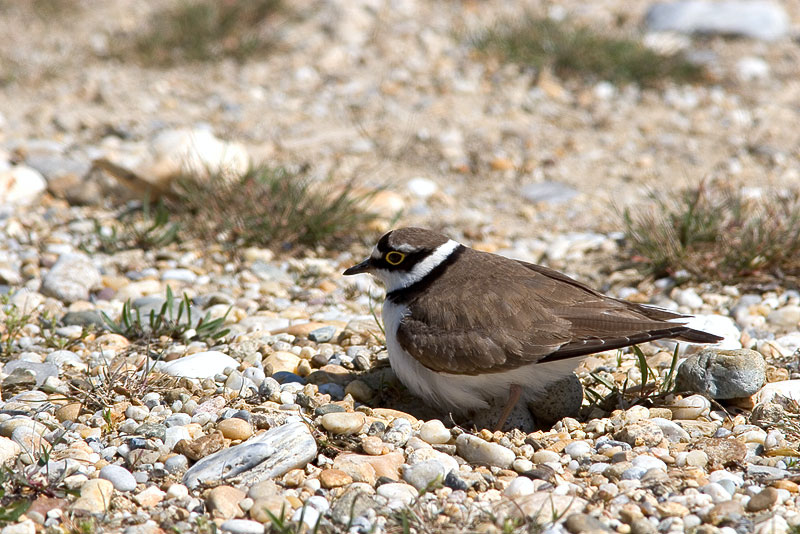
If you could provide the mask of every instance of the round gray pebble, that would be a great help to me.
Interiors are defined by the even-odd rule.
[[[135,476],[122,466],[111,464],[102,468],[99,474],[99,478],[110,481],[116,490],[122,492],[128,492],[136,489],[137,483]]]

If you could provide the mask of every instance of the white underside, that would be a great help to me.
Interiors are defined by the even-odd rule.
[[[496,401],[504,402],[508,399],[510,386],[515,383],[523,387],[523,399],[527,401],[534,400],[547,385],[571,373],[582,358],[573,358],[545,364],[532,364],[509,371],[471,376],[435,372],[422,365],[402,348],[397,340],[397,331],[401,321],[407,312],[407,308],[388,301],[383,305],[382,316],[386,333],[388,354],[392,368],[399,379],[414,394],[433,404],[438,408],[460,414],[477,409],[486,409]]]

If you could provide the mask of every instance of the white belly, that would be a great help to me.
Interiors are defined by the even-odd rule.
[[[383,304],[382,316],[384,324],[389,359],[394,372],[403,384],[413,393],[431,403],[438,409],[445,410],[460,414],[477,409],[486,409],[497,400],[503,403],[508,399],[510,385],[517,384],[523,387],[523,397],[526,401],[534,399],[546,385],[560,379],[572,372],[581,359],[576,358],[545,364],[532,364],[509,371],[472,376],[435,372],[424,366],[401,348],[396,336],[401,320],[407,313],[407,308],[387,301]]]

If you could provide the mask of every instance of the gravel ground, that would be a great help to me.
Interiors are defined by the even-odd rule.
[[[1,533],[98,531],[136,533],[169,531],[283,532],[318,527],[321,532],[601,532],[789,533],[800,527],[798,492],[800,293],[781,286],[753,295],[724,282],[692,287],[615,270],[623,253],[615,208],[640,203],[648,191],[716,178],[756,190],[798,182],[798,44],[788,37],[772,42],[714,37],[683,41],[708,61],[714,84],[643,89],[560,80],[481,59],[459,35],[522,9],[509,2],[301,1],[278,27],[278,49],[265,59],[154,69],[106,56],[111,43],[141,27],[160,3],[116,1],[75,3],[55,21],[19,3],[0,2],[3,97],[0,101],[0,174],[32,169],[20,183],[33,190],[1,208],[0,279],[8,299],[2,319],[0,459],[7,465],[3,511],[22,499],[33,503],[23,516],[6,522]],[[388,186],[379,203],[388,219],[402,206],[401,224],[438,228],[474,247],[551,265],[616,295],[696,315],[696,325],[726,338],[711,352],[682,346],[677,395],[635,390],[620,399],[612,390],[641,382],[642,372],[634,353],[589,356],[576,372],[584,387],[607,400],[592,404],[587,397],[579,414],[533,429],[493,432],[435,411],[410,399],[389,368],[381,331],[372,314],[383,293],[367,276],[347,280],[339,274],[369,250],[364,245],[288,258],[266,248],[247,248],[233,258],[220,246],[190,242],[150,250],[98,251],[95,220],[106,226],[117,215],[91,166],[98,157],[158,178],[161,163],[182,154],[166,141],[187,132],[221,153],[296,166],[310,164],[313,174]],[[101,313],[118,320],[128,298],[143,316],[161,309],[167,288],[192,300],[194,317],[222,318],[230,333],[214,342],[200,326],[155,338],[139,332],[109,333]],[[649,5],[611,0],[603,3],[530,3],[535,12],[562,10],[575,19],[634,31]],[[672,345],[652,343],[641,347],[660,384],[671,373]],[[745,58],[769,67],[751,78]],[[798,5],[785,5],[791,21],[800,20]],[[78,195],[90,205],[76,207],[63,199]],[[36,191],[36,176],[46,180],[47,192]]]

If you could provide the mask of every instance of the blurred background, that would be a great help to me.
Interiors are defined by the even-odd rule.
[[[589,254],[618,257],[622,245],[624,262],[659,276],[678,273],[701,278],[772,277],[794,272],[799,230],[795,189],[800,181],[798,3],[755,1],[582,1],[268,0],[92,1],[70,0],[0,0],[0,178],[6,203],[58,202],[107,209],[107,220],[120,219],[120,207],[145,198],[163,207],[162,229],[170,216],[198,237],[236,244],[256,242],[290,252],[361,247],[390,226],[412,224],[438,228],[483,248],[562,268]],[[596,266],[581,275],[596,278]]]

